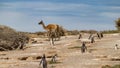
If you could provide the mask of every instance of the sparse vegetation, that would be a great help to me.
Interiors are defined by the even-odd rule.
[[[119,18],[115,21],[116,27],[119,31],[120,29],[120,18]]]
[[[117,30],[105,30],[107,31],[102,31],[102,33],[107,34],[118,33],[120,32]]]
[[[49,64],[58,64],[62,62],[56,62],[48,61]]]
[[[76,46],[72,47],[67,48],[69,49],[77,49],[82,47],[80,46]]]
[[[79,32],[86,33],[92,33],[93,34],[98,32],[95,30],[82,30]]]
[[[77,30],[70,30],[72,31],[67,31],[67,34],[70,35],[78,35],[79,33],[79,31]]]
[[[22,49],[25,44],[28,40],[29,38],[28,39],[27,35],[24,35],[26,34],[22,32],[18,32],[11,28],[7,26],[1,25],[0,26],[0,51],[4,51],[18,49]]]
[[[111,66],[109,65],[102,66],[102,68],[120,68],[120,64],[118,65]]]

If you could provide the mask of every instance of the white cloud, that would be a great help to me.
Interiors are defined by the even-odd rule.
[[[27,14],[17,12],[5,11],[4,12],[0,12],[0,24],[9,26],[19,31],[32,31],[32,32],[37,30],[34,30],[39,28],[35,28],[39,26],[35,26],[38,24],[36,19],[26,15]]]
[[[86,4],[82,4],[78,3],[80,4],[72,3],[59,3],[45,2],[15,2],[11,3],[4,3],[4,4],[9,6],[4,6],[4,8],[9,8],[15,10],[20,9],[24,9],[20,11],[24,11],[29,10],[28,14],[29,13],[31,12],[36,13],[40,13],[38,14],[42,13],[43,14],[45,12],[54,12],[52,13],[61,12],[65,12],[66,10],[66,14],[68,12],[76,12],[80,11],[85,12],[89,12],[87,11],[83,11],[85,10],[89,10],[90,12],[89,7],[90,9],[90,5]]]
[[[52,11],[50,10],[55,11],[73,11],[78,10],[89,7],[89,5],[85,4],[76,4],[66,3],[68,4],[64,3],[39,3],[42,5],[38,5],[40,6],[34,9],[37,10],[45,10]]]
[[[109,7],[110,9],[115,10],[120,10],[120,6],[113,6]]]
[[[13,23],[19,21],[20,19],[23,20],[21,18],[25,17],[23,15],[23,14],[16,12],[5,11],[1,11],[0,14],[0,18],[4,24],[5,23],[8,22],[12,24]]]
[[[100,14],[100,16],[112,18],[116,18],[120,17],[120,13],[110,12],[104,12]]]
[[[32,31],[32,32],[37,31],[41,31],[45,30],[40,26],[39,27],[38,22],[42,19],[45,23],[46,25],[50,23],[54,23],[59,24],[67,29],[76,29],[80,30],[87,29],[98,29],[96,30],[105,29],[114,29],[114,25],[110,23],[108,27],[106,27],[108,23],[108,20],[106,23],[106,19],[107,20],[114,17],[120,16],[120,13],[118,13],[102,11],[102,13],[101,13],[97,10],[101,10],[106,8],[101,8],[105,6],[103,6],[99,9],[95,6],[86,4],[84,4],[78,3],[80,4],[72,3],[61,3],[43,2],[13,2],[9,3],[4,3],[4,4],[9,6],[4,6],[3,9],[0,9],[1,10],[0,13],[0,23],[1,21],[3,25],[4,24],[6,23],[9,27],[9,25],[18,30],[23,31]],[[113,9],[119,9],[119,7],[113,7]],[[103,17],[105,18],[102,18]]]

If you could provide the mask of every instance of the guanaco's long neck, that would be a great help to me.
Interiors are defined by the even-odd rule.
[[[46,29],[46,27],[44,23],[42,23],[43,28]]]

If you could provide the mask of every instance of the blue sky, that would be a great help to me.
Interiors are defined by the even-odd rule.
[[[116,29],[114,21],[118,18],[120,17],[120,0],[0,0],[0,24],[2,25],[6,25],[11,27],[17,30],[18,31],[36,32],[39,31],[46,31],[41,27],[43,26],[38,25],[38,22],[42,20],[43,20],[46,25],[51,23],[56,24],[58,24],[65,28],[65,29],[70,30],[93,30],[91,29],[98,30],[112,30]]]

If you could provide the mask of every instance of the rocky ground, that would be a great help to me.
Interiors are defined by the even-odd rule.
[[[80,49],[81,43],[80,39],[79,41],[77,35],[75,36],[70,36],[62,37],[60,41],[56,41],[55,44],[55,46],[50,45],[50,42],[45,40],[45,38],[35,38],[37,39],[37,43],[31,43],[27,44],[27,45],[24,49],[24,50],[6,51],[4,51],[0,52],[0,68],[40,68],[39,65],[40,59],[41,61],[41,56],[44,54],[46,54],[47,59],[48,63],[48,68],[100,68],[105,65],[113,65],[120,64],[120,49],[118,49],[119,50],[115,50],[114,48],[115,44],[118,44],[120,48],[120,35],[118,34],[108,34],[110,35],[105,35],[104,38],[100,39],[95,38],[96,42],[94,43],[88,43],[86,44],[88,49],[87,48],[87,52],[83,53],[82,54]],[[57,63],[51,64],[49,62],[54,54],[56,54],[58,55],[57,59]],[[86,34],[85,37],[88,37]]]

